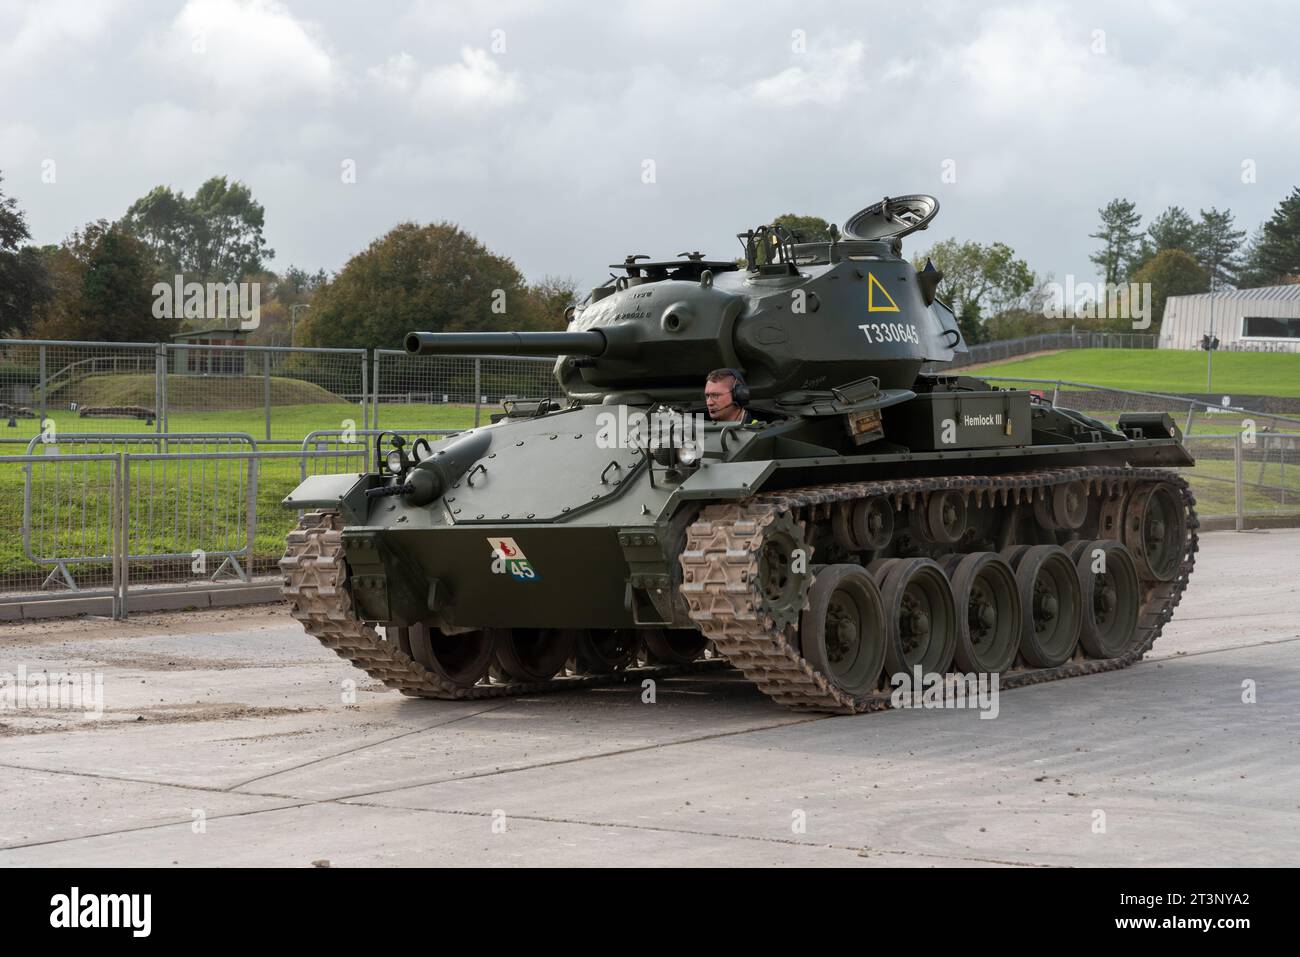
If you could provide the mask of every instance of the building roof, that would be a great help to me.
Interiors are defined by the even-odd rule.
[[[1295,283],[1246,289],[1226,290],[1210,293],[1170,296],[1169,301],[1177,300],[1189,303],[1200,301],[1208,301],[1212,295],[1215,302],[1254,300],[1282,301],[1287,300],[1300,300],[1300,283]]]

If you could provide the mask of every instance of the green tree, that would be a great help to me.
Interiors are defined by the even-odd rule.
[[[1234,229],[1233,216],[1230,210],[1219,211],[1212,206],[1209,211],[1200,210],[1200,220],[1196,227],[1193,238],[1194,247],[1191,251],[1199,264],[1208,273],[1212,289],[1224,286],[1235,286],[1243,266],[1242,246],[1247,231]]]
[[[1135,203],[1117,197],[1100,210],[1101,228],[1089,237],[1103,241],[1103,247],[1090,257],[1091,261],[1102,269],[1105,283],[1118,283],[1129,274],[1135,260],[1141,258],[1142,248],[1140,229],[1141,215],[1137,212]]]
[[[264,271],[275,252],[267,247],[263,232],[265,216],[263,206],[255,201],[248,187],[240,182],[229,183],[225,176],[214,176],[201,185],[191,198],[166,186],[157,187],[131,205],[122,222],[145,243],[165,271],[184,274],[187,281],[238,281],[248,275]]]
[[[1300,187],[1294,187],[1290,195],[1281,201],[1270,218],[1263,224],[1252,242],[1247,259],[1247,272],[1243,278],[1253,285],[1271,285],[1300,280]]]
[[[959,316],[969,302],[978,306],[976,316],[992,316],[1021,302],[1035,286],[1036,276],[1024,260],[1017,259],[1011,246],[998,242],[984,245],[970,241],[961,242],[951,238],[937,243],[913,262],[916,267],[921,269],[927,257],[945,274],[940,286],[940,293],[951,302]]]
[[[167,337],[179,327],[176,318],[156,318],[153,314],[154,299],[152,289],[158,267],[148,248],[124,227],[100,219],[72,235],[49,256],[53,295],[39,311],[33,330],[42,338],[106,341],[157,341]]]
[[[1179,249],[1190,252],[1195,248],[1196,222],[1181,206],[1171,206],[1152,220],[1146,232],[1151,242],[1153,255],[1168,250]]]
[[[791,213],[774,218],[771,222],[781,224],[794,233],[799,242],[816,242],[829,241],[831,237],[831,225],[821,217],[806,215],[799,215]]]
[[[1149,332],[1159,333],[1167,300],[1171,296],[1195,294],[1209,291],[1209,273],[1198,264],[1191,254],[1182,249],[1163,249],[1133,275],[1133,282],[1150,283],[1151,289],[1150,299],[1152,326]]]
[[[30,329],[35,313],[50,297],[53,291],[42,253],[34,247],[22,245],[30,236],[24,213],[18,208],[15,198],[6,198],[0,190],[0,336],[24,336]]]
[[[962,304],[960,312],[957,316],[959,328],[967,345],[974,345],[988,340],[988,336],[984,325],[981,319],[979,303],[973,300],[968,300]]]
[[[577,282],[569,277],[556,277],[548,275],[538,282],[529,285],[526,291],[530,314],[527,318],[527,327],[531,329],[544,330],[563,330],[567,325],[565,310],[577,302]]]
[[[443,222],[422,226],[409,222],[398,225],[348,261],[336,277],[316,293],[312,308],[299,318],[299,342],[321,346],[365,348],[399,348],[406,334],[414,330],[451,331],[478,331],[528,328],[536,316],[523,278],[511,260],[492,254],[483,244],[451,222]]]

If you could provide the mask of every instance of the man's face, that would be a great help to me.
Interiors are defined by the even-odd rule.
[[[735,408],[732,402],[732,390],[735,380],[729,377],[716,381],[710,381],[705,383],[705,397],[706,407],[711,419],[718,419],[720,413],[725,418],[733,416],[740,410]]]

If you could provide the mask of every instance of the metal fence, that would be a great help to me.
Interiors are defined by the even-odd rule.
[[[349,457],[351,451],[269,451],[231,445],[228,451],[194,451],[200,445],[174,443],[168,451],[122,451],[91,453],[69,451],[73,444],[44,448],[41,453],[0,456],[0,495],[6,507],[0,509],[0,607],[68,599],[108,599],[112,615],[125,618],[132,592],[188,593],[278,580],[277,564],[297,515],[281,506],[282,499],[299,483],[307,461]]]
[[[114,343],[0,339],[0,431],[5,439],[28,438],[48,420],[65,431],[189,431],[237,427],[266,439],[278,438],[298,442],[312,428],[368,427],[369,366],[366,350],[234,346],[164,343]]]
[[[552,373],[555,360],[546,358],[494,356],[419,356],[396,350],[374,350],[372,424],[411,427],[443,420],[458,407],[466,413],[472,410],[474,427],[481,424],[483,406],[497,406],[507,398],[556,398],[562,393]]]

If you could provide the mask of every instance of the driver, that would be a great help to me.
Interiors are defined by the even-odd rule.
[[[748,388],[741,374],[735,369],[726,368],[715,370],[707,374],[704,393],[707,412],[711,420],[719,422],[747,423],[752,421],[743,405],[748,401]]]

